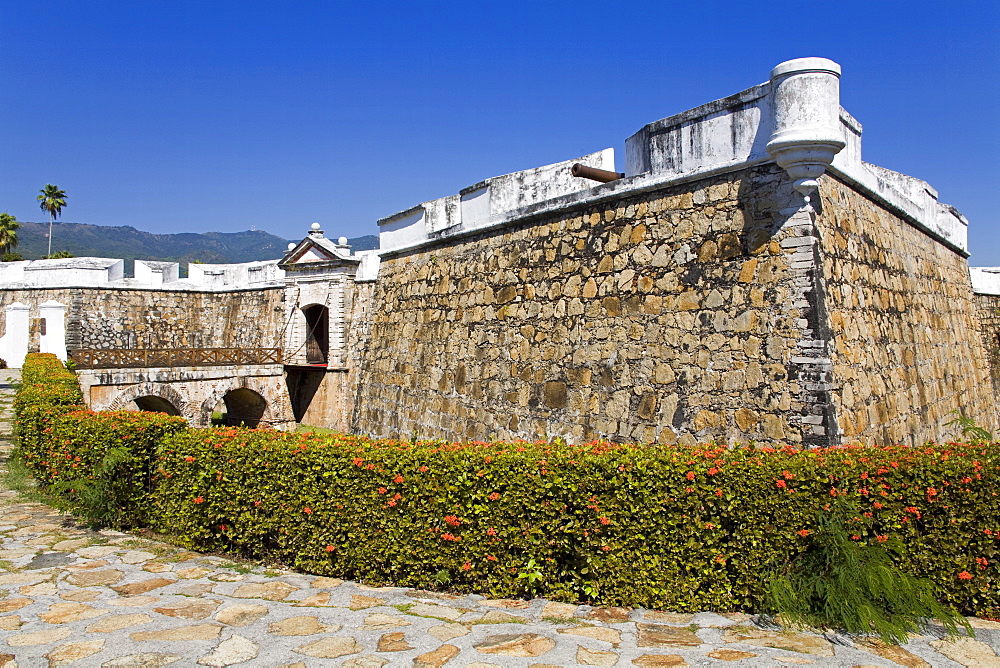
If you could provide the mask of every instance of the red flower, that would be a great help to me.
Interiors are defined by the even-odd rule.
[[[494,556],[492,555],[487,555],[486,559],[489,561],[495,561],[498,559]]]
[[[797,532],[799,536],[804,537],[808,536],[810,532],[809,530],[803,529]]]
[[[495,492],[494,492],[489,495],[489,500],[494,501],[499,499],[500,497],[499,493]]]
[[[888,540],[888,536],[884,535],[876,535],[876,539],[879,543],[883,543],[887,541]]]
[[[715,493],[715,494],[717,497],[721,497],[723,495],[723,491],[721,489],[717,489]]]
[[[602,525],[606,525],[610,524],[610,519],[606,517],[601,517],[600,516],[599,521]]]
[[[856,534],[849,537],[853,540],[857,541],[861,540],[861,536]]]
[[[706,529],[710,530],[715,528],[715,526],[713,523],[709,522],[705,524],[705,529]]]
[[[307,514],[311,514],[312,512],[311,508],[308,507],[308,506],[303,508],[303,512]]]
[[[460,526],[461,522],[458,517],[452,515],[448,515],[444,517],[444,521],[451,526]]]
[[[328,545],[324,548],[327,552],[331,552],[335,551],[336,547],[333,545]]]
[[[472,563],[467,561],[463,563],[462,568],[464,571],[468,571],[472,569]]]
[[[973,575],[968,572],[964,570],[958,574],[958,578],[962,580],[969,580],[973,579]]]
[[[787,483],[783,480],[779,480],[777,481],[776,482],[776,487],[779,488],[784,489],[782,488],[787,488]]]
[[[393,479],[393,483],[394,482],[398,484],[404,482],[404,477],[401,475],[397,474]]]
[[[721,470],[716,467],[711,467],[707,472],[708,476],[713,476],[717,474]]]
[[[361,458],[354,458],[352,461],[353,465],[361,467],[364,462],[365,461]]]
[[[488,528],[486,532],[488,536],[496,536],[497,532],[495,528]]]
[[[184,459],[185,462],[191,462],[195,461],[195,458],[192,456],[185,456]]]
[[[787,480],[790,480],[795,477],[795,476],[785,469],[782,473],[783,477]]]
[[[388,490],[384,487],[379,487],[377,491],[378,491],[379,494],[385,494],[387,491]]]
[[[696,475],[693,471],[688,471],[685,475],[686,476],[687,480],[692,481],[695,479]]]
[[[199,496],[194,498],[193,501],[195,504],[199,504],[203,503],[204,500],[203,497]]]
[[[419,472],[423,473],[429,470],[427,466],[423,465],[418,468]]]

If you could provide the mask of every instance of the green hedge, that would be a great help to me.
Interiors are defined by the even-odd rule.
[[[859,542],[899,546],[898,563],[905,571],[935,581],[943,599],[965,612],[997,616],[1000,513],[997,508],[1000,444],[946,444],[914,448],[846,447],[814,450],[590,444],[571,446],[540,443],[456,444],[386,440],[228,428],[181,430],[179,420],[157,415],[70,412],[47,425],[42,481],[66,481],[65,470],[101,479],[109,442],[129,452],[128,474],[116,499],[116,517],[141,521],[196,548],[275,558],[307,571],[383,583],[479,592],[495,596],[536,596],[678,610],[759,610],[769,573],[809,546],[818,516],[847,506],[849,527]],[[142,466],[142,457],[153,457],[151,470]]]
[[[678,610],[759,608],[768,571],[808,546],[817,515],[847,501],[858,510],[848,521],[858,540],[877,544],[891,540],[901,545],[903,570],[934,580],[946,600],[964,611],[987,613],[1000,607],[996,591],[999,527],[996,496],[1000,446],[960,444],[913,449],[845,447],[820,450],[766,450],[595,443],[576,447],[526,443],[449,445],[434,442],[370,441],[359,437],[295,435],[237,429],[185,430],[164,441],[154,481],[157,529],[185,537],[191,546],[275,557],[312,572],[352,577],[372,582],[484,592],[496,596],[541,596]]]
[[[128,411],[96,413],[85,409],[77,379],[54,355],[34,354],[27,357],[22,372],[22,385],[15,399],[15,427],[19,443],[19,455],[33,476],[63,500],[67,506],[91,520],[124,528],[139,526],[147,522],[145,514],[149,507],[150,471],[158,444],[167,435],[185,428],[184,419],[160,414]]]

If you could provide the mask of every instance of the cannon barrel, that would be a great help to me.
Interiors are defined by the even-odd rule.
[[[623,178],[624,174],[596,168],[587,166],[579,163],[572,164],[571,172],[574,177],[585,178],[605,183]]]

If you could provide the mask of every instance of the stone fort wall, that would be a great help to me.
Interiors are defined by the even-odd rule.
[[[775,201],[794,195],[775,166],[721,176],[541,218],[417,252],[384,257],[372,307],[371,342],[356,405],[354,428],[365,433],[401,436],[413,434],[454,439],[563,437],[576,442],[602,437],[618,440],[685,442],[714,439],[727,442],[803,440],[802,426],[790,418],[806,409],[788,377],[788,363],[801,333],[796,309],[784,308],[791,286],[781,233],[773,233]]]
[[[984,425],[998,425],[990,374],[990,363],[980,338],[980,326],[966,258],[842,181],[829,177],[822,179],[821,194],[824,212],[818,218],[827,310],[834,343],[831,353],[836,390],[833,395],[843,441],[914,444],[957,437],[958,433],[946,423],[955,418],[953,411],[963,411]]]
[[[111,349],[160,348],[280,347],[282,343],[285,310],[281,304],[282,288],[278,287],[221,292],[172,291],[168,289],[148,289],[73,287],[47,288],[32,287],[17,289],[0,289],[0,309],[17,301],[31,306],[31,319],[39,318],[37,306],[52,299],[66,305],[67,348],[72,349],[82,348]]]
[[[824,445],[843,442],[910,443],[953,436],[949,411],[964,409],[985,424],[997,424],[965,258],[834,177],[824,175],[817,212],[805,212],[785,173],[771,164],[523,221],[497,230],[385,256],[373,297],[370,343],[365,353],[352,427],[373,435],[464,439],[564,437],[575,442],[601,437],[615,440]]]

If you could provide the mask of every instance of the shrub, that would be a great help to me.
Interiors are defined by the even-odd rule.
[[[907,547],[896,563],[913,576],[930,578],[942,592],[944,601],[968,612],[996,609],[997,514],[995,500],[998,446],[952,444],[918,449],[847,447],[805,451],[590,444],[576,447],[539,444],[445,444],[433,442],[374,441],[348,436],[290,435],[240,429],[186,430],[164,441],[154,480],[155,528],[182,536],[195,548],[233,550],[252,556],[272,556],[309,571],[422,587],[445,583],[452,589],[502,596],[540,596],[679,610],[759,608],[766,596],[768,574],[808,547],[819,520],[838,496],[858,503],[859,515],[847,519],[851,541],[876,545],[893,536]]]
[[[441,587],[496,596],[534,596],[678,610],[759,610],[765,602],[771,573],[789,572],[829,535],[829,518],[842,503],[857,511],[837,516],[850,542],[871,547],[894,541],[903,547],[893,557],[894,568],[934,583],[944,603],[965,612],[996,616],[1000,609],[997,575],[1000,558],[1000,513],[997,509],[1000,444],[983,442],[884,448],[854,446],[809,450],[606,444],[486,443],[451,444],[427,441],[372,440],[357,436],[284,433],[236,428],[185,429],[181,419],[146,413],[93,413],[78,410],[79,390],[55,358],[32,357],[17,404],[22,445],[38,478],[95,518],[125,526],[143,522],[199,549],[234,551],[252,557],[272,557],[310,572],[425,588]]]
[[[141,512],[148,507],[146,496],[149,490],[149,470],[158,443],[166,434],[185,428],[184,420],[159,414],[134,412],[96,413],[84,409],[78,381],[53,354],[32,354],[27,357],[22,373],[22,384],[14,403],[16,427],[19,443],[19,455],[32,475],[74,510],[94,523],[107,523],[122,527],[136,526],[143,521]]]

